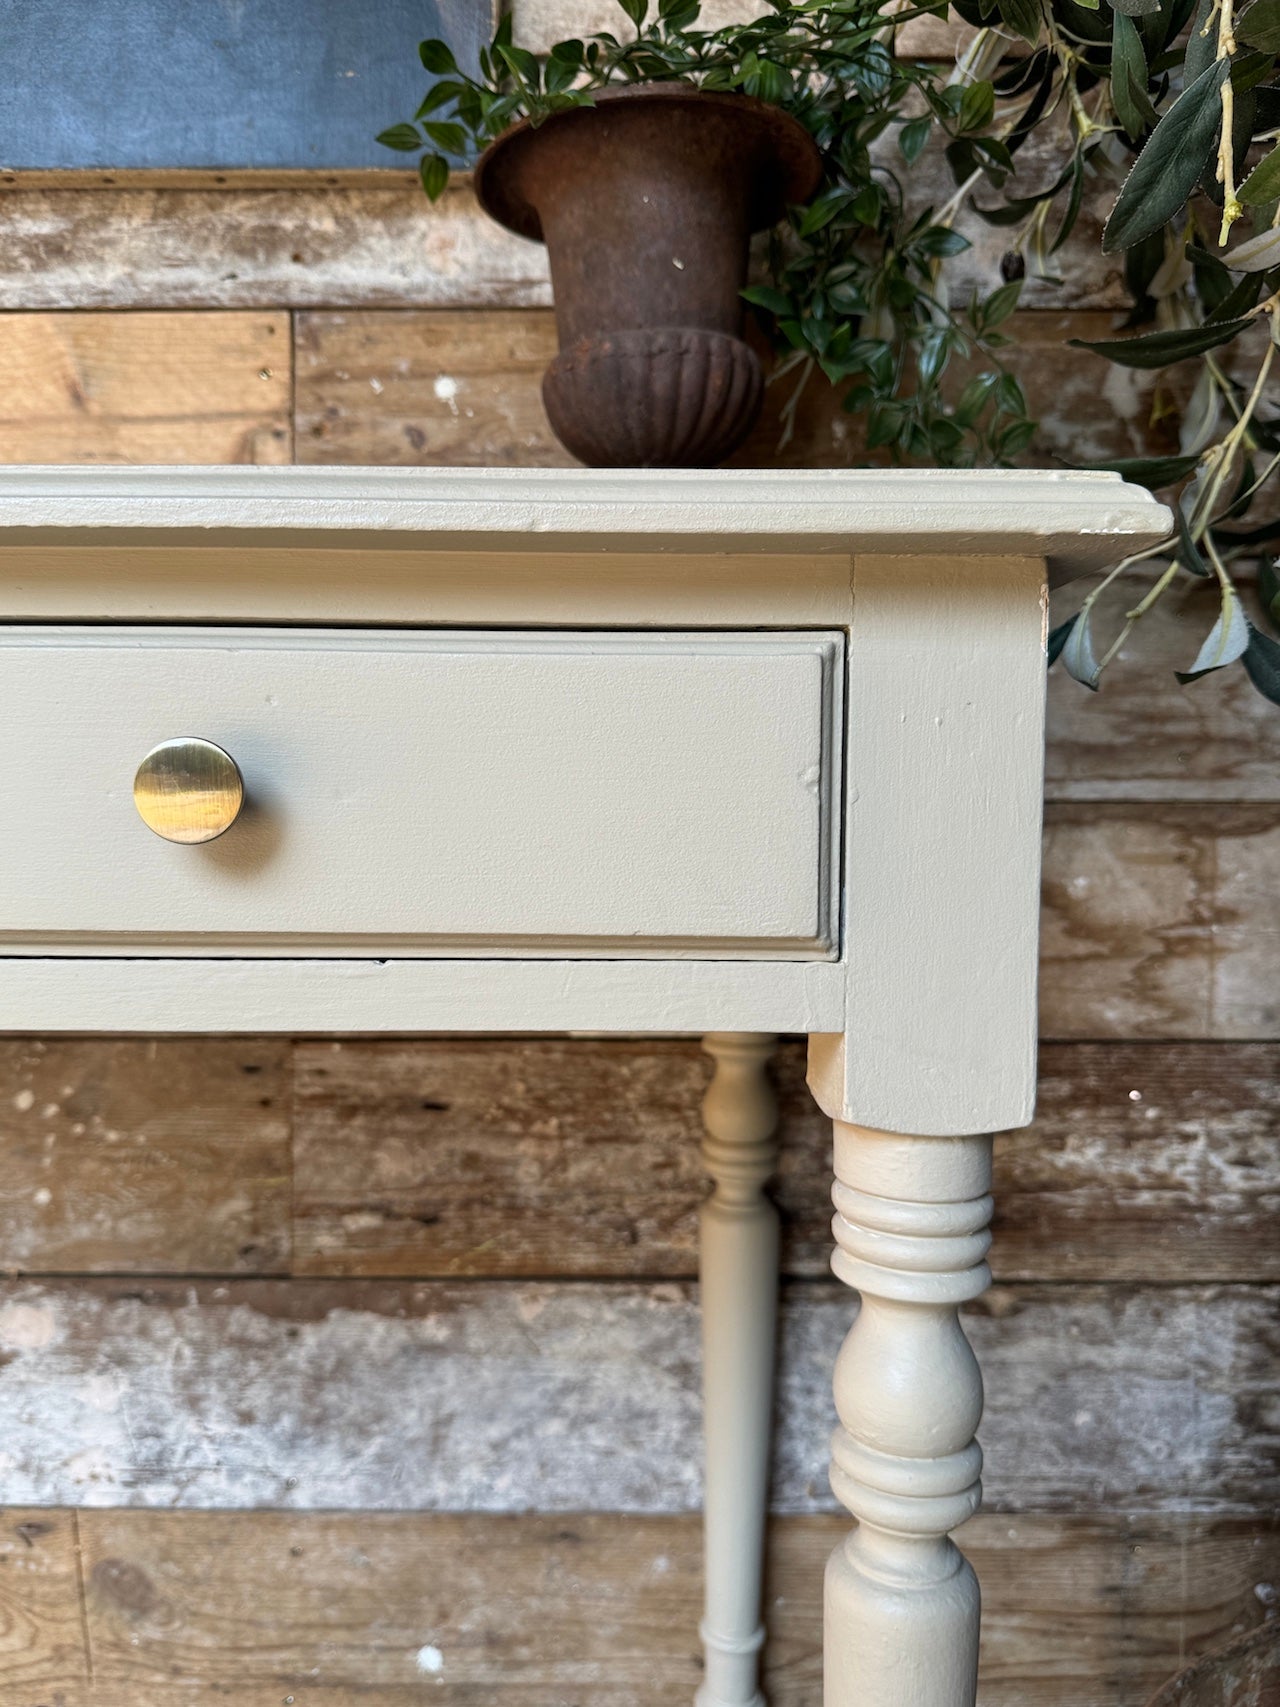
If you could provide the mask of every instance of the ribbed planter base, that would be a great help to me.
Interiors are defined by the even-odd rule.
[[[756,355],[740,339],[721,332],[674,328],[622,332],[580,340],[554,358],[543,377],[542,397],[551,425],[566,449],[590,467],[711,467],[731,454],[747,436],[758,414],[763,392],[763,376]]]

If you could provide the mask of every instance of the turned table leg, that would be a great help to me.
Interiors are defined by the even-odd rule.
[[[861,1309],[837,1359],[834,1387],[840,1425],[833,1438],[831,1480],[836,1494],[859,1524],[829,1559],[825,1587],[824,1666],[826,1707],[974,1707],[981,1597],[975,1573],[948,1536],[980,1504],[981,1451],[974,1437],[983,1403],[981,1371],[959,1323],[958,1307],[988,1286],[991,1142],[987,1137],[920,1138],[835,1123],[835,1273],[861,1293]]]
[[[778,1261],[778,1216],[763,1189],[776,1164],[776,1104],[765,1068],[777,1040],[768,1034],[718,1033],[706,1036],[703,1046],[717,1064],[704,1104],[704,1160],[715,1187],[701,1214],[700,1281],[703,1335],[705,1458],[705,1608],[701,1631],[705,1655],[705,1680],[697,1695],[698,1707],[764,1707],[757,1680],[762,1642],[761,1603],[773,1388]]]

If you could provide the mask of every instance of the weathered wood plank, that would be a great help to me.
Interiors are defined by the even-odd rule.
[[[0,1287],[0,1439],[6,1444],[0,1494],[17,1503],[215,1507],[254,1505],[490,1511],[686,1511],[700,1506],[698,1310],[688,1284],[634,1285],[242,1281],[185,1283],[96,1280]],[[969,1313],[969,1328],[987,1376],[988,1506],[997,1510],[1270,1511],[1280,1492],[1280,1439],[1268,1414],[1280,1328],[1274,1288],[1000,1286]],[[795,1284],[785,1293],[774,1495],[780,1511],[830,1510],[826,1471],[831,1365],[854,1308],[838,1287]]]
[[[1280,928],[1275,876],[1280,862],[1280,818],[1274,805],[1167,807],[1057,804],[1046,816],[1041,954],[1041,1035],[1046,1038],[1273,1038],[1280,1034],[1280,993],[1275,976]]]
[[[282,1039],[14,1039],[0,1039],[0,1270],[58,1272],[267,1273],[287,1270],[290,1238],[289,1051]]]
[[[286,185],[230,174],[224,187],[148,182],[132,175],[109,187],[54,187],[25,180],[0,185],[7,240],[0,258],[0,310],[177,308],[512,308],[550,305],[546,251],[504,231],[480,212],[466,175],[456,175],[442,201],[431,208],[411,173],[389,171],[364,182],[318,176]],[[1122,309],[1126,302],[1121,271],[1097,241],[1115,187],[1101,180],[1088,189],[1062,281],[1027,280],[1023,300],[1028,307]],[[956,221],[973,246],[949,265],[948,276],[957,299],[996,287],[1009,234],[964,208]],[[1020,154],[1016,191],[1027,193],[1055,179],[1064,150],[1051,138],[1035,137]],[[956,188],[940,152],[931,150],[911,168],[911,194],[921,207],[945,204]]]
[[[428,1689],[440,1702],[517,1700],[539,1707],[653,1707],[690,1696],[699,1679],[695,1614],[702,1571],[697,1517],[493,1517],[357,1513],[177,1513],[83,1512],[87,1626],[94,1659],[94,1707],[154,1707],[177,1700],[199,1707],[229,1697],[265,1707],[293,1694],[299,1705],[355,1698],[374,1707],[408,1707]],[[965,1526],[964,1541],[985,1589],[981,1707],[1097,1707],[1102,1700],[1136,1704],[1187,1659],[1262,1621],[1270,1582],[1280,1570],[1280,1539],[1271,1525],[1180,1516],[1151,1520],[983,1517]],[[819,1707],[821,1571],[846,1522],[835,1517],[776,1519],[770,1534],[766,1690],[775,1707]]]
[[[512,11],[515,39],[535,53],[545,54],[557,40],[588,35],[605,29],[619,36],[628,26],[616,0],[514,0]],[[973,33],[957,20],[922,16],[900,27],[899,50],[915,57],[944,59],[953,57],[958,42]],[[762,16],[767,9],[759,0],[703,0],[697,28],[714,30]]]
[[[297,460],[309,464],[341,463],[556,466],[575,464],[553,436],[541,404],[540,375],[557,348],[550,312],[492,311],[306,313],[297,317]]]
[[[386,174],[383,186],[334,185],[317,179],[291,187],[10,189],[3,192],[6,243],[0,259],[0,308],[251,308],[369,306],[545,306],[550,300],[545,250],[504,231],[480,213],[466,179],[457,179],[433,210],[410,174]]]
[[[290,460],[291,355],[288,316],[282,313],[40,314],[0,314],[0,462],[284,463]]]
[[[460,1040],[301,1042],[295,1053],[295,1273],[332,1276],[694,1277],[697,1265],[696,1209],[703,1193],[698,1109],[708,1065],[695,1042],[655,1041]],[[1036,1124],[997,1144],[995,1273],[1000,1280],[1280,1280],[1280,1049],[1273,1045],[1046,1045]],[[776,1192],[784,1217],[784,1270],[792,1276],[822,1278],[830,1258],[830,1128],[804,1086],[804,1044],[783,1046],[774,1065],[781,1101],[781,1163]]]
[[[540,403],[541,373],[556,348],[550,313],[492,310],[407,311],[306,312],[298,316],[298,458],[307,463],[475,464],[513,461],[528,466],[558,465],[570,460],[552,436]],[[1007,362],[1024,382],[1030,406],[1043,425],[1033,459],[1060,457],[1071,462],[1170,449],[1171,416],[1156,418],[1154,374],[1116,367],[1067,346],[1069,337],[1107,337],[1114,323],[1109,312],[1019,314]],[[790,375],[768,386],[761,420],[733,461],[734,466],[851,466],[867,460],[861,420],[842,411],[831,388],[818,377],[807,383],[793,438],[782,444],[781,414],[797,381]]]
[[[1217,616],[1217,585],[1185,578],[1186,584],[1170,590],[1141,623],[1105,675],[1099,694],[1089,693],[1058,667],[1049,676],[1045,795],[1051,800],[1275,800],[1280,797],[1280,717],[1239,668],[1227,669],[1185,686],[1177,681],[1173,671],[1188,668]],[[1095,629],[1100,644],[1119,631],[1124,615],[1150,587],[1151,577],[1124,576],[1099,599]],[[1077,608],[1087,588],[1075,584],[1054,597],[1053,621],[1061,621]]]
[[[690,1277],[696,1272],[697,1208],[704,1194],[699,1107],[710,1065],[695,1043],[652,1041],[468,1040],[404,1042],[299,1043],[295,1048],[294,1146],[295,1272],[312,1275]],[[818,1115],[801,1083],[796,1101]]]
[[[81,1706],[88,1677],[82,1627],[75,1514],[65,1511],[37,1511],[8,1507],[0,1515],[0,1699],[6,1707]]]

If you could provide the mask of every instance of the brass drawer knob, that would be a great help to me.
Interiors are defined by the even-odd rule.
[[[147,754],[137,770],[133,787],[134,800],[141,818],[154,833],[172,842],[190,844],[209,842],[221,835],[232,825],[241,809],[244,797],[243,780],[235,761],[218,745],[203,739],[188,737],[164,741]]]

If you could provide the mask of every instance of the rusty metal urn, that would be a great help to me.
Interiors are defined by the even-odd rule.
[[[476,164],[475,183],[480,206],[499,223],[548,247],[560,349],[543,376],[543,400],[555,434],[571,453],[590,466],[709,467],[726,458],[745,439],[759,411],[763,383],[759,361],[741,337],[749,236],[776,223],[788,203],[808,200],[821,180],[821,157],[805,129],[781,110],[744,96],[705,92],[677,83],[600,90],[595,106],[558,113],[536,127],[523,120],[492,143]]]

